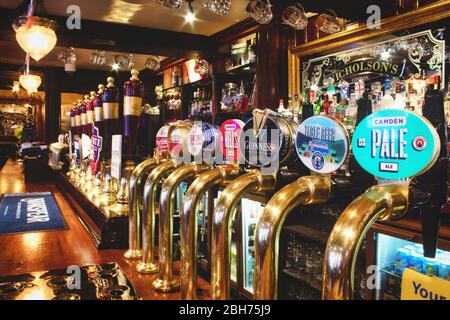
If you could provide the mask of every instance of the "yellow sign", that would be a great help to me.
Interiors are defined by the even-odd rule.
[[[410,269],[405,269],[403,274],[401,286],[401,300],[450,300],[450,281],[445,280],[435,276],[428,276],[417,272]]]

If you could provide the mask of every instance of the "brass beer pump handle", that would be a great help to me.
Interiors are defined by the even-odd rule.
[[[333,229],[328,240],[324,256],[323,269],[323,283],[322,298],[325,300],[348,300],[353,298],[353,288],[354,270],[357,254],[364,237],[374,222],[381,220],[397,219],[406,213],[408,205],[409,189],[408,184],[389,184],[387,185],[379,185],[369,188],[365,193],[354,200],[343,212],[340,216]]]
[[[225,182],[230,179],[234,178],[239,172],[239,167],[234,165],[222,165],[206,172],[199,176],[192,184],[187,191],[184,201],[183,209],[180,221],[181,223],[180,235],[181,241],[181,274],[180,287],[182,300],[191,300],[196,299],[197,277],[197,247],[198,229],[196,216],[201,199],[204,193],[214,186]]]
[[[178,188],[182,181],[188,180],[193,178],[197,175],[207,171],[210,167],[204,164],[188,164],[180,167],[170,174],[163,183],[161,191],[160,203],[159,226],[159,257],[160,265],[159,276],[153,283],[153,289],[162,292],[171,292],[177,290],[179,286],[178,281],[172,277],[172,255],[173,233],[173,220],[174,198],[176,189]]]
[[[232,215],[236,206],[239,201],[246,193],[272,190],[275,185],[276,179],[275,175],[262,175],[259,169],[255,169],[237,178],[228,185],[219,199],[214,211],[212,226],[212,244],[211,251],[215,254],[215,259],[211,259],[211,276],[212,298],[216,300],[222,300],[229,299],[230,253],[231,231]]]
[[[155,202],[157,187],[161,181],[171,173],[177,167],[173,161],[167,161],[156,167],[152,172],[151,172],[146,181],[144,187],[144,204],[142,220],[142,259],[136,268],[139,273],[154,273],[158,271],[158,266],[155,260],[154,248],[155,230]]]
[[[159,159],[155,158],[151,158],[143,161],[134,169],[131,175],[129,185],[129,205],[128,214],[129,226],[128,224],[129,232],[129,247],[123,256],[128,259],[140,259],[142,254],[141,251],[141,240],[140,229],[141,217],[140,206],[142,195],[141,197],[142,182],[146,174],[158,164]]]
[[[296,206],[303,205],[311,205],[322,204],[328,201],[331,195],[332,188],[331,177],[316,175],[302,177],[281,189],[270,199],[263,211],[256,226],[255,243],[254,298],[258,300],[270,300],[277,299],[279,238],[281,228],[285,219]]]

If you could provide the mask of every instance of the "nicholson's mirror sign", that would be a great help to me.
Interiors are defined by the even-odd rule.
[[[301,161],[311,170],[318,173],[330,173],[335,171],[343,165],[347,156],[349,148],[349,139],[345,127],[338,121],[330,117],[320,115],[311,117],[304,121],[298,128],[296,139],[296,149]]]
[[[354,155],[359,164],[368,172],[378,178],[394,180],[408,178],[418,175],[429,169],[433,165],[436,160],[440,150],[439,136],[433,126],[424,118],[412,112],[398,109],[385,109],[374,113],[364,118],[356,128],[352,140],[352,147]]]

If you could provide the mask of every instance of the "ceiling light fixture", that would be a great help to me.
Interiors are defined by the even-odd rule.
[[[57,40],[55,30],[57,25],[55,21],[36,16],[33,16],[33,11],[34,7],[33,0],[30,0],[30,2],[26,16],[19,16],[14,20],[13,27],[16,33],[16,39],[22,49],[35,60],[38,61],[49,53],[55,47]]]
[[[226,15],[229,13],[231,6],[231,1],[229,0],[204,0],[203,5],[204,8],[208,11],[215,14],[220,15]]]
[[[34,94],[32,93],[37,93],[38,89],[41,84],[42,81],[40,76],[35,74],[31,74],[29,68],[29,66],[30,54],[26,54],[26,62],[24,74],[20,75],[19,80],[21,86],[26,89],[27,93],[30,95]]]
[[[116,55],[112,58],[114,58],[114,64],[117,64],[118,66],[117,70],[118,69],[132,69],[134,65],[132,54],[131,53],[127,55],[119,54],[121,55]]]
[[[156,2],[165,7],[172,9],[176,9],[180,8],[183,2],[183,0],[156,0]]]
[[[106,62],[105,51],[100,51],[97,50],[93,51],[91,56],[89,59],[90,63],[96,65],[104,65]]]
[[[62,62],[64,64],[64,68],[66,72],[75,72],[76,70],[76,54],[75,49],[72,47],[68,49],[65,49],[61,52],[58,55],[58,60]]]
[[[188,2],[188,10],[185,16],[185,21],[189,23],[193,23],[196,19],[196,17],[193,10],[192,4],[193,0],[189,1]]]
[[[157,56],[153,56],[153,55],[148,57],[145,63],[146,68],[147,68],[154,71],[158,70],[160,68],[160,64],[159,57]]]
[[[112,70],[117,71],[119,70],[119,64],[115,63],[113,63],[112,68]]]

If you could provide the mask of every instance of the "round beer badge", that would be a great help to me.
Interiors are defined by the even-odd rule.
[[[189,132],[187,146],[189,153],[195,156],[200,154],[204,151],[209,153],[214,152],[216,146],[217,140],[217,129],[215,126],[208,124],[204,123],[202,124],[195,124]]]
[[[440,151],[439,137],[436,131],[429,121],[413,112],[396,109],[385,109],[372,114],[363,119],[356,128],[353,136],[352,143],[353,152],[356,159],[362,168],[376,177],[384,179],[390,179],[394,180],[408,178],[418,175],[429,169],[433,165],[437,158]]]
[[[158,149],[161,153],[167,153],[168,151],[168,131],[169,127],[167,126],[162,126],[158,131],[156,135],[156,145]]]
[[[320,173],[330,173],[335,171],[343,165],[347,156],[349,148],[349,141],[346,129],[338,120],[327,116],[320,115],[311,117],[305,120],[298,128],[296,139],[296,149],[299,157],[303,164],[311,170]]]
[[[224,121],[220,128],[219,139],[219,146],[222,153],[226,160],[231,162],[236,163],[240,157],[240,149],[239,145],[241,132],[244,126],[244,122],[240,120],[236,119],[232,119]]]
[[[171,157],[173,158],[182,156],[183,152],[183,142],[180,130],[178,128],[174,128],[171,133],[170,137],[168,137],[168,151]]]

